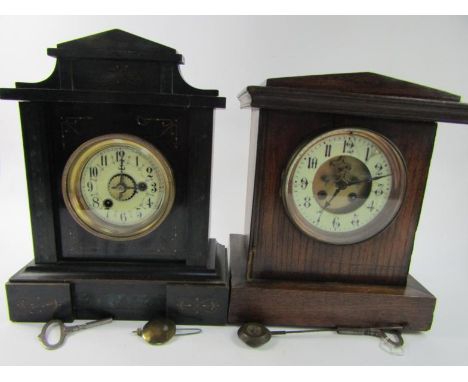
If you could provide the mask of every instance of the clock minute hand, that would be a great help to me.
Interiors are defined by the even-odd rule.
[[[124,186],[122,191],[121,191],[119,196],[119,200],[122,198],[123,194],[126,190],[126,186],[123,180],[124,174],[123,172],[124,168],[124,161],[123,157],[121,157],[120,162],[119,170],[120,170],[120,185]]]
[[[346,181],[346,186],[348,186],[361,183],[369,183],[379,179],[384,178],[390,176],[391,176],[391,174],[388,174],[384,175],[371,178],[363,179],[355,181],[347,182]]]

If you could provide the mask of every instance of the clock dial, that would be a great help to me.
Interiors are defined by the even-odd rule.
[[[133,136],[125,135],[106,135],[91,140],[83,144],[72,154],[65,167],[62,181],[64,198],[67,208],[78,223],[88,231],[100,237],[117,240],[133,239],[146,235],[160,225],[170,211],[175,196],[173,175],[169,164],[159,151],[147,142]]]
[[[286,209],[293,222],[306,234],[319,240],[336,244],[349,244],[364,240],[378,233],[387,226],[399,210],[405,190],[406,182],[406,169],[400,153],[392,143],[382,136],[367,130],[355,128],[346,128],[332,131],[312,140],[299,149],[290,160],[283,181],[282,194]]]

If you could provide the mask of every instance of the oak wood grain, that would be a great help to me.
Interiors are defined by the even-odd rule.
[[[243,235],[231,235],[230,243],[231,257],[231,290],[228,323],[260,322],[267,325],[315,327],[334,327],[338,326],[359,327],[386,326],[402,325],[407,330],[430,330],[436,298],[413,278],[409,275],[407,286],[374,285],[331,282],[309,282],[290,280],[250,280],[246,278],[245,265],[248,257],[247,246],[247,237]]]
[[[436,123],[397,121],[347,116],[339,116],[321,113],[301,113],[262,109],[258,137],[256,175],[255,180],[252,224],[249,249],[251,254],[250,265],[250,277],[255,278],[361,282],[404,285],[406,281],[418,221],[423,198],[436,129]],[[291,156],[300,145],[327,131],[344,127],[360,127],[382,134],[394,143],[400,150],[407,166],[407,189],[401,208],[395,219],[379,234],[363,242],[349,245],[336,245],[320,242],[306,235],[296,228],[287,215],[280,196],[281,178]]]

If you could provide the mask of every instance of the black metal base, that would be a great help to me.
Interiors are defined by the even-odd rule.
[[[66,321],[77,319],[94,319],[109,317],[119,320],[148,320],[161,316],[170,318],[179,324],[225,324],[227,320],[229,289],[226,248],[210,239],[208,268],[192,267],[180,264],[117,263],[109,264],[70,262],[55,264],[36,264],[32,262],[15,274],[6,285],[10,317],[11,321],[30,322],[43,322],[56,318]]]

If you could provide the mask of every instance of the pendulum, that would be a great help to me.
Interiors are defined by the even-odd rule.
[[[138,328],[134,333],[143,338],[147,342],[152,345],[158,345],[165,344],[175,336],[179,336],[188,335],[198,334],[202,332],[202,330],[198,328],[181,328],[177,329],[175,323],[169,319],[161,318],[157,318],[159,319],[154,319],[146,323],[142,328]]]

